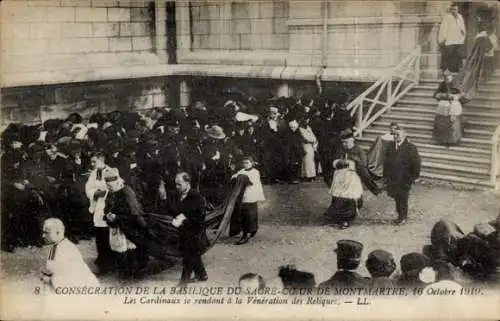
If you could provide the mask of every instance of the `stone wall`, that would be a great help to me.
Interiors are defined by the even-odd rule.
[[[298,0],[282,1],[265,0],[261,1],[229,1],[198,1],[194,7],[179,0],[177,7],[178,43],[178,55],[180,64],[188,64],[262,66],[285,66],[291,68],[301,68],[310,79],[323,66],[327,66],[330,80],[363,81],[374,81],[416,49],[429,26],[441,20],[442,15],[450,2],[446,1],[427,2],[423,1],[322,1],[317,0],[305,1]],[[239,6],[242,10],[233,10],[235,6]]]
[[[34,85],[123,78],[138,76],[151,76],[162,71],[160,67],[166,63],[165,10],[164,1],[131,0],[127,1],[105,0],[3,0],[1,4],[1,27],[2,73],[1,82],[2,86]]]
[[[3,88],[2,93],[1,126],[12,122],[37,123],[50,118],[65,118],[69,113],[77,112],[86,117],[97,112],[109,112],[115,110],[141,110],[156,107],[164,107],[168,105],[168,93],[170,89],[170,82],[165,77],[149,78],[64,84]]]
[[[288,50],[288,29],[287,25],[288,11],[288,1],[279,1],[247,2],[243,1],[227,3],[210,1],[204,1],[192,2],[190,9],[190,14],[192,18],[192,50],[202,50],[206,49],[213,50]]]

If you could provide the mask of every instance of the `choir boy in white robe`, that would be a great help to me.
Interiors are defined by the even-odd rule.
[[[85,192],[90,202],[89,211],[93,216],[94,229],[95,233],[95,240],[97,251],[97,257],[94,263],[96,264],[99,269],[99,274],[102,275],[112,268],[113,260],[113,252],[111,249],[109,242],[109,227],[104,219],[104,215],[105,203],[108,192],[108,188],[103,173],[105,171],[110,169],[105,163],[105,154],[97,152],[91,158],[91,162],[93,169],[90,174],[85,186]]]
[[[263,189],[260,177],[260,172],[254,166],[254,162],[251,156],[247,156],[243,158],[243,168],[233,175],[233,179],[239,175],[246,175],[249,179],[250,183],[245,190],[240,204],[233,215],[231,225],[232,235],[236,235],[238,233],[234,233],[235,229],[239,229],[243,232],[241,238],[236,243],[236,245],[246,244],[250,239],[256,235],[258,228],[258,202],[265,200]]]

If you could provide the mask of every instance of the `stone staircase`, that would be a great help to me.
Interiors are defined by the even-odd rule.
[[[478,93],[475,98],[464,107],[463,111],[468,123],[463,138],[458,146],[447,147],[437,144],[432,137],[433,122],[437,103],[432,96],[440,81],[435,78],[428,77],[421,79],[420,83],[398,101],[391,110],[383,115],[363,132],[363,136],[358,138],[360,145],[367,150],[378,136],[387,132],[392,121],[400,123],[406,130],[411,141],[416,144],[422,159],[422,178],[451,182],[478,188],[492,188],[490,177],[491,156],[492,150],[491,138],[496,126],[500,125],[500,70],[497,70],[489,81],[480,84]]]

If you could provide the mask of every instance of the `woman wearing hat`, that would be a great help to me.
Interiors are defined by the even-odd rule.
[[[205,167],[205,170],[203,171],[200,183],[200,188],[202,193],[212,205],[217,206],[222,203],[228,193],[228,189],[230,185],[231,173],[230,163],[232,155],[233,156],[229,142],[225,141],[226,135],[221,127],[214,124],[205,131],[207,137],[204,142],[202,150]]]

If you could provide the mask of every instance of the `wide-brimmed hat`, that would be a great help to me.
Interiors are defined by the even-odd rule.
[[[206,129],[206,134],[210,137],[214,139],[220,140],[226,138],[226,135],[221,127],[217,125],[214,125]]]

